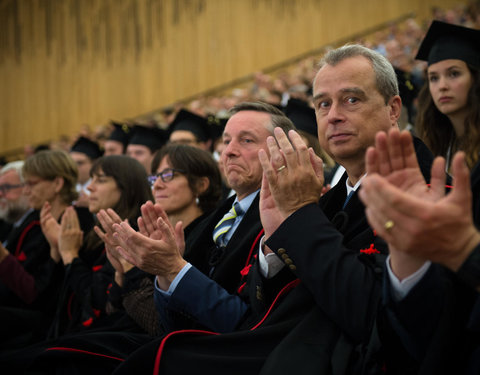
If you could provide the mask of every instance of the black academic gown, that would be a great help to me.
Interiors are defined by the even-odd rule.
[[[7,248],[22,267],[21,274],[11,275],[10,280],[15,279],[16,285],[23,283],[25,278],[33,278],[35,294],[28,302],[18,297],[6,283],[0,283],[0,315],[3,321],[10,322],[4,325],[0,334],[1,347],[8,348],[25,345],[28,343],[44,337],[54,314],[54,308],[59,291],[59,287],[63,274],[62,268],[51,259],[49,245],[42,232],[40,224],[39,211],[35,210],[27,216],[20,226],[12,230],[7,239]],[[83,229],[88,231],[91,227],[94,220],[86,208],[76,208]]]
[[[196,224],[194,228],[190,229],[186,241],[185,259],[214,280],[231,293],[235,293],[238,287],[242,285],[244,277],[241,272],[247,265],[255,260],[254,254],[263,231],[260,221],[258,204],[260,196],[256,196],[236,230],[225,249],[219,252],[212,238],[213,228],[230,209],[235,197],[228,198],[218,209]],[[147,335],[128,332],[107,332],[97,328],[96,332],[87,333],[83,335],[75,334],[53,343],[69,348],[65,350],[49,350],[39,353],[36,347],[35,362],[29,367],[37,371],[54,371],[53,367],[69,373],[82,373],[87,370],[91,374],[104,374],[109,373],[120,364],[135,350],[152,341],[152,337]],[[185,318],[184,322],[187,327],[194,327],[196,323]]]
[[[10,223],[9,223],[2,219],[0,219],[0,242],[4,243],[3,242],[8,236],[12,229],[13,225]]]

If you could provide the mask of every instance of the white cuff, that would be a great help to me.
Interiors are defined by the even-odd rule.
[[[259,261],[261,275],[266,278],[273,278],[285,265],[281,259],[274,253],[270,253],[266,255],[263,253],[264,235],[260,242],[259,253],[258,257]]]
[[[393,272],[390,266],[390,256],[388,256],[386,260],[388,275],[390,280],[392,296],[395,301],[399,301],[403,299],[417,283],[421,280],[428,270],[431,264],[431,261],[426,261],[417,271],[400,281]]]

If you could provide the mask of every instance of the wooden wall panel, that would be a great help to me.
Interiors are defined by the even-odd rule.
[[[38,143],[57,138],[61,134],[74,135],[84,123],[93,127],[109,120],[130,118],[156,109],[306,53],[326,44],[345,39],[413,11],[422,17],[428,16],[432,5],[448,7],[462,2],[450,0],[365,0],[361,1],[341,0],[59,0],[0,0],[0,154],[11,153],[29,143]]]

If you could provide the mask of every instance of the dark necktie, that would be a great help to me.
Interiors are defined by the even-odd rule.
[[[342,208],[343,209],[344,209],[354,193],[355,193],[355,190],[352,190],[347,196]]]

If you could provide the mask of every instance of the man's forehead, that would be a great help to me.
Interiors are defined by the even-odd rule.
[[[131,144],[127,146],[127,151],[137,152],[142,151],[150,151],[150,149],[146,146],[138,144]]]
[[[193,132],[186,130],[174,130],[170,136],[170,139],[195,139],[195,136]]]
[[[1,174],[0,175],[0,181],[5,180],[11,180],[15,179],[18,180],[20,179],[18,174],[16,170],[11,169],[11,170],[6,171]]]
[[[371,94],[372,89],[373,90],[378,92],[374,75],[369,75],[365,71],[358,74],[351,72],[347,72],[339,77],[332,77],[327,75],[321,76],[317,76],[313,88],[313,99],[314,101],[320,97],[327,96],[341,95],[346,93],[361,94]]]
[[[330,90],[326,89],[327,90],[323,91],[314,92],[313,100],[314,102],[325,97],[328,97],[334,95],[338,95],[353,94],[359,96],[363,96],[366,94],[364,89],[362,87],[354,86],[346,86],[344,87],[339,87],[334,90]]]

